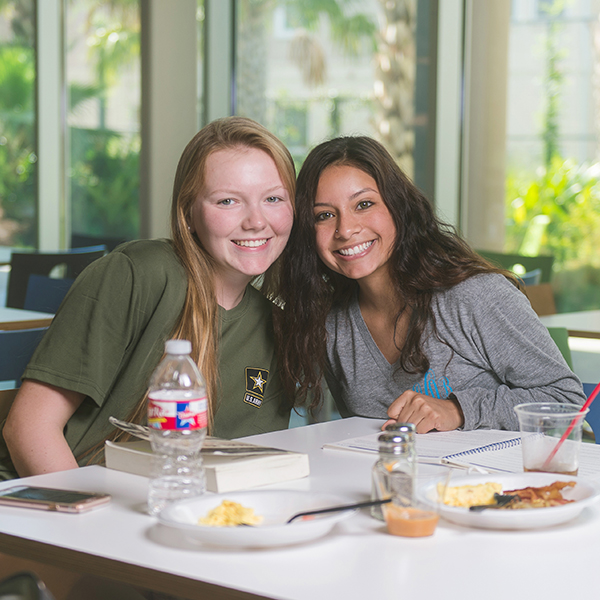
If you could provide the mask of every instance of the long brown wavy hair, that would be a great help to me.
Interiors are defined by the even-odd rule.
[[[453,228],[438,219],[430,202],[401,170],[384,147],[370,137],[338,137],[320,144],[309,153],[298,175],[296,197],[296,216],[289,242],[282,256],[281,291],[279,296],[285,307],[281,314],[274,313],[276,337],[280,352],[283,381],[288,394],[297,392],[297,405],[307,403],[311,411],[318,407],[322,399],[321,380],[326,364],[326,317],[333,306],[349,302],[358,284],[328,268],[318,257],[313,208],[320,177],[329,166],[350,166],[361,170],[373,178],[394,222],[396,236],[389,261],[390,271],[398,303],[392,310],[396,310],[396,326],[405,309],[411,309],[407,337],[400,351],[399,368],[412,373],[427,372],[429,361],[422,348],[421,339],[427,324],[431,322],[435,331],[435,317],[431,306],[433,296],[437,291],[454,286],[472,276],[483,273],[502,273],[519,288],[519,281],[509,272],[495,267],[476,254]]]
[[[291,155],[283,143],[260,124],[248,118],[234,116],[216,120],[201,129],[188,144],[184,150],[178,164],[174,181],[171,210],[171,232],[173,247],[187,273],[188,283],[184,308],[170,337],[190,340],[192,345],[192,355],[206,381],[208,404],[208,429],[210,433],[217,406],[219,382],[218,361],[219,317],[214,281],[214,268],[213,259],[190,229],[192,207],[204,188],[206,164],[209,155],[220,150],[243,148],[251,148],[263,151],[272,158],[293,205],[296,185],[295,166]],[[258,288],[259,281],[264,294],[272,298],[278,296],[279,258],[264,274],[254,281]],[[137,404],[128,417],[129,422],[141,423],[145,419],[147,407],[147,394]],[[96,459],[103,446],[101,443],[77,458],[92,454],[91,463]],[[116,429],[109,439],[126,440],[129,436]],[[282,312],[277,307],[274,312]]]

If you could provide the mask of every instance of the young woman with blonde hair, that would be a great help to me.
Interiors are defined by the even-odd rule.
[[[290,408],[284,397],[275,357],[272,324],[273,304],[251,284],[264,273],[264,288],[277,293],[277,260],[288,239],[293,220],[295,185],[295,165],[285,146],[262,126],[247,118],[231,117],[210,123],[191,140],[181,156],[174,181],[171,216],[172,240],[141,240],[124,244],[86,269],[73,285],[24,373],[23,382],[3,430],[5,445],[0,443],[0,479],[72,468],[88,462],[115,432],[107,417],[144,422],[146,407],[146,390],[150,375],[162,357],[165,341],[173,337],[191,340],[195,358],[207,382],[209,405],[209,433],[224,437],[236,437],[288,427]]]

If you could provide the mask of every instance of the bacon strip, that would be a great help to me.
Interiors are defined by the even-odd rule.
[[[510,503],[505,509],[540,508],[556,506],[560,506],[575,501],[564,499],[561,492],[564,488],[575,486],[575,482],[571,481],[565,482],[561,481],[557,481],[547,486],[539,487],[529,487],[507,491],[503,491],[503,494],[511,495],[515,494],[519,496],[520,500]]]

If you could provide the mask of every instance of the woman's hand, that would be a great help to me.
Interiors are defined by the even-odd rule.
[[[13,403],[3,430],[3,434],[13,462],[20,477],[70,469],[79,467],[63,435],[65,425],[84,399],[84,395],[79,393],[30,380],[25,379]]]
[[[387,412],[390,419],[384,424],[383,429],[390,423],[401,422],[414,423],[417,433],[425,433],[433,430],[442,431],[454,430],[463,425],[464,421],[464,416],[459,403],[455,398],[440,399],[421,394],[411,390],[407,390],[396,399],[390,406]]]

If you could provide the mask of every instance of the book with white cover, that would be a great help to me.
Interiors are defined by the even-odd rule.
[[[265,447],[265,452],[244,454],[221,453],[217,450],[202,454],[206,475],[207,490],[216,493],[224,493],[293,480],[308,476],[310,471],[308,455],[303,453],[272,449],[269,453]],[[153,456],[150,443],[144,440],[138,440],[127,442],[105,442],[105,467],[147,477],[151,476]],[[251,453],[252,446],[241,442],[238,446],[248,448]],[[259,446],[255,446],[257,452],[264,449]],[[231,442],[223,441],[230,446],[235,445]]]

